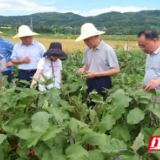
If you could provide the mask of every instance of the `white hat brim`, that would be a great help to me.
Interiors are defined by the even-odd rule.
[[[32,32],[31,33],[21,34],[17,34],[12,38],[20,38],[30,36],[40,35],[38,33]]]
[[[86,39],[93,36],[100,35],[106,33],[103,31],[96,31],[95,33],[83,34],[82,34],[74,41],[76,42]]]

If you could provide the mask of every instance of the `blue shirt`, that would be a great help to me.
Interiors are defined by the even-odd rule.
[[[145,70],[144,82],[145,84],[149,82],[149,81],[153,79],[155,80],[159,78],[160,78],[160,46],[154,53],[148,54],[147,55]],[[156,89],[160,91],[160,87],[159,85]]]
[[[10,59],[12,52],[14,46],[13,43],[10,42],[1,38],[0,39],[0,59],[1,61],[4,57],[5,58],[7,63],[8,62],[12,59]],[[13,67],[11,66],[7,67],[6,69],[2,70],[2,72],[9,71],[13,69]]]
[[[30,63],[26,63],[18,64],[18,68],[24,70],[33,70],[37,68],[37,64],[39,61],[43,56],[43,55],[46,51],[45,47],[40,43],[34,40],[32,40],[32,43],[28,46],[24,45],[22,42],[22,41],[18,43],[14,46],[13,52],[11,58],[12,59],[20,60],[26,57],[29,57],[30,59]]]

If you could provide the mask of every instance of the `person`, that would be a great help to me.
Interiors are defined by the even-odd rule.
[[[147,55],[146,63],[145,67],[145,71],[144,82],[145,90],[148,91],[155,89],[159,91],[160,91],[160,43],[158,34],[155,31],[151,30],[146,30],[138,33],[138,45],[142,51],[143,50]],[[160,104],[160,97],[157,97],[156,101],[158,101],[159,106]]]
[[[38,35],[40,35],[39,34],[32,31],[29,27],[25,25],[21,25],[19,28],[18,33],[12,38],[20,38],[21,40],[21,42],[17,43],[14,47],[13,52],[11,58],[11,60],[13,64],[17,64],[18,66],[19,71],[18,72],[18,77],[19,81],[22,80],[31,81],[31,77],[35,74],[38,62],[43,56],[46,50],[44,46],[40,43],[34,40],[33,41],[33,36]],[[30,85],[28,85],[27,87],[28,89]]]
[[[10,58],[13,50],[14,44],[9,41],[6,40],[2,38],[0,38],[0,59],[1,61],[4,57],[6,61],[6,65],[7,69],[6,67],[5,69],[1,71],[2,75],[6,75],[8,76],[7,79],[9,83],[12,81],[12,77],[13,63],[12,63]],[[4,33],[2,32],[0,32],[0,33]]]
[[[62,49],[62,47],[60,43],[56,42],[55,43],[51,43],[49,49],[45,53],[43,58],[39,61],[37,66],[37,70],[33,77],[33,78],[37,79],[41,79],[39,80],[44,81],[44,79],[42,75],[40,74],[42,73],[48,78],[49,78],[53,77],[54,83],[51,84],[47,86],[44,86],[39,84],[39,90],[41,91],[45,91],[43,90],[49,89],[53,87],[59,88],[60,89],[60,84],[58,83],[62,83],[62,78],[61,74],[62,66],[61,60],[63,60],[67,59],[67,55]],[[33,85],[37,83],[34,79],[33,79],[31,83],[30,88],[33,88]],[[64,90],[62,89],[60,90],[62,91]]]
[[[82,25],[81,30],[81,35],[75,40],[76,42],[81,40],[85,41],[84,42],[87,46],[84,52],[83,61],[82,60],[83,67],[78,69],[78,74],[84,74],[86,71],[87,75],[82,76],[87,78],[86,83],[88,87],[86,91],[88,95],[94,88],[98,93],[98,94],[102,95],[105,100],[107,94],[103,92],[103,88],[107,88],[108,89],[112,88],[111,77],[109,76],[120,73],[120,70],[117,58],[115,53],[111,46],[110,46],[100,39],[98,35],[104,34],[105,32],[97,30],[95,26],[91,23],[86,23]]]

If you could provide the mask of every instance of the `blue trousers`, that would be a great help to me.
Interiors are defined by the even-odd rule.
[[[2,75],[7,75],[8,76],[7,80],[10,84],[12,80],[12,70],[11,70],[9,71],[2,72]]]
[[[87,79],[86,83],[88,87],[86,91],[88,95],[92,90],[96,89],[95,90],[99,93],[98,94],[102,95],[104,100],[107,98],[107,93],[102,92],[105,90],[102,88],[111,89],[112,87],[111,77],[110,76],[106,76],[104,77],[96,77],[91,79]],[[95,103],[91,101],[90,104],[87,104],[89,108],[89,106],[94,106],[95,104]]]
[[[36,70],[19,70],[19,72],[18,72],[18,78],[20,82],[20,80],[25,80],[29,82],[31,82],[32,79],[30,78],[33,77],[34,74],[35,74]],[[27,85],[26,88],[30,88],[30,85]],[[20,84],[24,85],[23,83]],[[26,84],[25,85],[26,85]]]

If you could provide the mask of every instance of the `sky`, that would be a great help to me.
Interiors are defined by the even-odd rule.
[[[61,13],[72,12],[79,15],[87,17],[88,16],[95,16],[104,13],[113,11],[117,11],[122,13],[127,12],[136,12],[144,10],[160,10],[160,0],[131,0],[0,0],[0,16],[11,16],[30,15],[35,13],[46,12],[52,12],[56,11]]]

